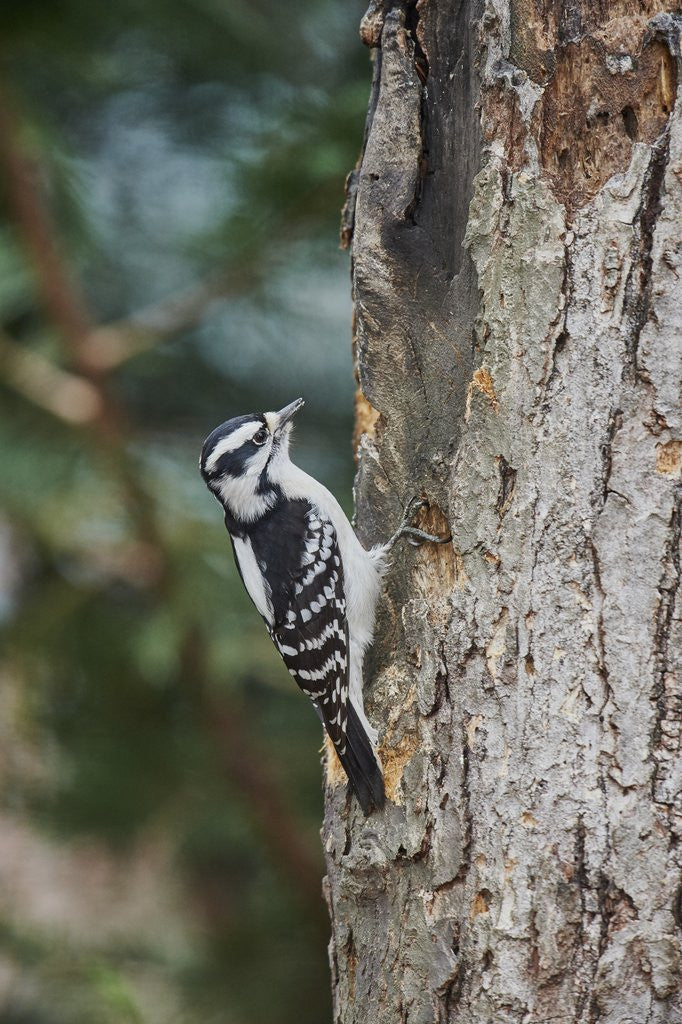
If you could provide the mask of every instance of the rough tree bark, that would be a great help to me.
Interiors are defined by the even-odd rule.
[[[335,1020],[349,1024],[457,1022],[681,1022],[682,803],[679,585],[682,321],[682,103],[678,98],[681,7],[642,0],[423,0],[401,3],[390,0],[373,5],[361,25],[375,68],[364,151],[350,182],[343,231],[352,244],[359,398],[358,526],[367,542],[386,538],[409,496],[427,497],[426,527],[452,530],[453,545],[401,551],[389,576],[367,675],[368,714],[380,728],[390,805],[365,821],[330,766],[325,828]]]

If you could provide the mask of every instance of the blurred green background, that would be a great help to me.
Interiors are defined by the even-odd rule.
[[[10,0],[0,6],[0,623],[0,1020],[5,1024],[175,1024],[318,1024],[331,1019],[319,835],[322,806],[318,721],[279,661],[237,577],[220,512],[197,473],[203,436],[230,415],[279,407],[302,393],[307,404],[297,423],[296,458],[350,506],[352,391],[348,257],[337,248],[344,179],[359,151],[368,90],[368,61],[356,35],[363,5],[345,0],[122,0]]]

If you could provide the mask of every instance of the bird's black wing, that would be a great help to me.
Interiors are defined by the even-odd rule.
[[[281,513],[269,517],[251,532],[251,540],[256,557],[270,589],[274,621],[266,624],[273,641],[295,681],[314,703],[337,750],[344,753],[348,695],[348,644],[343,569],[333,524],[320,516],[308,502],[287,502]]]

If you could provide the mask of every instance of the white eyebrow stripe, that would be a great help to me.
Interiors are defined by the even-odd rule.
[[[229,435],[218,442],[205,463],[205,469],[208,473],[213,469],[221,457],[225,454],[235,450],[242,446],[245,442],[251,438],[256,431],[263,423],[259,420],[255,420],[244,424]]]

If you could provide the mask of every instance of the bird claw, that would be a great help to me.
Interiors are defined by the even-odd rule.
[[[405,526],[411,523],[412,520],[418,511],[426,506],[427,504],[426,500],[417,496],[413,496],[408,502],[404,508],[401,526]]]

